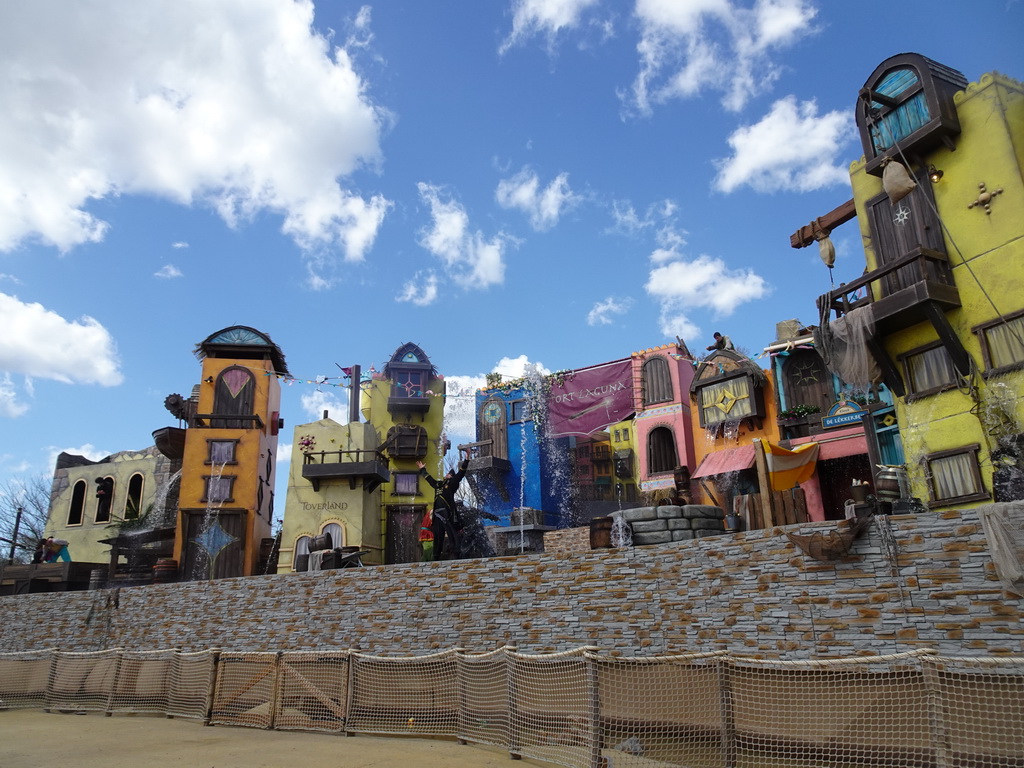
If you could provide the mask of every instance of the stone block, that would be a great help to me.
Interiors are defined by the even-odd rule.
[[[727,533],[722,529],[717,530],[711,529],[701,529],[695,530],[693,532],[696,538],[701,538],[711,536],[721,535],[725,535]]]
[[[672,532],[666,530],[647,533],[634,533],[633,540],[635,545],[646,545],[668,543],[672,541]]]
[[[670,505],[655,507],[656,516],[660,519],[673,519],[682,518],[682,507]]]
[[[667,521],[669,531],[670,530],[689,530],[692,528],[691,521],[683,518],[678,519],[672,519]]]
[[[724,519],[725,515],[724,511],[719,507],[708,505],[687,505],[681,508],[684,517],[689,519],[710,518]]]
[[[693,540],[695,531],[690,530],[676,529],[671,531],[672,541]]]
[[[652,520],[657,518],[655,508],[651,507],[638,507],[638,508],[622,510],[620,514],[625,521],[630,522],[641,520]]]
[[[692,529],[715,530],[724,530],[724,525],[723,521],[719,519],[703,518],[694,518],[689,521]]]
[[[664,531],[668,530],[669,521],[665,520],[642,520],[631,523],[631,526],[635,537],[637,533],[647,533],[651,532]]]
[[[542,510],[525,507],[521,508],[514,508],[511,515],[510,525],[514,526],[527,525],[544,525],[544,514]]]

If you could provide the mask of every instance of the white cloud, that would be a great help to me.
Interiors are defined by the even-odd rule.
[[[721,259],[702,255],[692,260],[680,259],[651,270],[645,288],[650,295],[664,302],[689,308],[700,307],[713,309],[716,316],[729,316],[740,304],[765,296],[768,292],[768,286],[765,280],[749,269],[730,270]]]
[[[171,247],[175,249],[184,249],[189,247],[189,243],[184,241],[177,241],[172,243]]]
[[[795,97],[789,96],[776,102],[767,115],[754,125],[739,128],[727,139],[734,153],[729,159],[716,161],[720,172],[714,181],[717,190],[729,193],[742,186],[748,186],[760,192],[771,192],[779,190],[808,191],[849,182],[849,170],[840,158],[840,149],[854,134],[854,127],[847,114],[837,110],[818,117],[816,103],[812,101],[798,103]]]
[[[18,394],[13,381],[9,373],[4,373],[0,379],[0,417],[15,418],[24,414],[29,408],[29,406],[19,401]]]
[[[0,281],[6,280],[18,285],[22,283],[16,276],[4,273],[0,273]]]
[[[662,312],[659,319],[659,329],[661,333],[668,337],[678,337],[684,339],[691,339],[697,336],[701,333],[700,327],[696,324],[683,312]]]
[[[572,192],[568,182],[568,174],[563,172],[542,189],[538,175],[530,169],[525,168],[511,178],[500,181],[495,194],[497,202],[504,208],[520,210],[526,214],[534,231],[544,231],[550,229],[557,224],[562,214],[580,202],[582,198]]]
[[[651,271],[645,287],[647,293],[660,305],[660,325],[663,333],[690,339],[700,332],[699,326],[690,317],[694,309],[711,309],[716,317],[728,317],[739,305],[766,295],[771,291],[766,281],[750,269],[730,270],[722,260],[705,255],[688,260],[676,254],[674,259],[665,264],[665,256],[656,251],[652,261],[657,265]]]
[[[587,319],[587,323],[592,326],[599,325],[611,325],[614,321],[614,316],[624,314],[629,310],[633,303],[631,298],[623,298],[607,297],[607,298],[595,304],[588,314]]]
[[[114,386],[123,382],[115,342],[106,329],[95,319],[85,316],[76,321],[70,321],[36,303],[24,303],[16,297],[0,293],[0,327],[4,327],[4,333],[0,335],[0,371],[70,383],[99,384],[105,386]]]
[[[171,264],[166,264],[161,269],[154,273],[154,276],[164,279],[168,279],[179,278],[183,276],[183,273],[175,266]]]
[[[421,198],[429,205],[433,224],[421,232],[420,245],[441,259],[449,276],[466,289],[483,288],[502,283],[504,279],[504,252],[513,239],[501,233],[488,240],[480,231],[471,231],[467,212],[462,205],[445,194],[439,187],[421,182],[417,185]]]
[[[539,362],[531,362],[525,354],[514,358],[504,357],[492,368],[492,372],[502,374],[503,378],[508,379],[512,379],[521,378],[529,374],[535,373],[544,376],[552,372]]]
[[[586,9],[597,4],[598,0],[513,0],[513,16],[512,29],[509,35],[499,48],[499,52],[503,53],[518,44],[535,35],[541,35],[547,38],[548,47],[552,48],[560,32],[578,26]]]
[[[486,387],[486,377],[482,374],[474,375],[454,375],[446,377],[446,392],[447,396],[444,415],[445,433],[454,445],[475,440],[476,432],[476,415],[475,404],[476,390]],[[505,380],[521,379],[529,372],[535,372],[541,375],[547,375],[551,372],[540,363],[531,363],[525,354],[514,358],[505,357],[498,361],[492,369],[491,373],[501,373]]]
[[[279,483],[283,472],[286,476],[290,471],[290,467],[293,450],[293,443],[286,443],[278,441],[278,443],[275,457],[277,470],[277,476]],[[276,502],[282,506],[277,509],[283,508],[283,500],[278,495]]]
[[[348,423],[348,406],[336,397],[333,391],[315,389],[301,394],[300,401],[304,413],[309,417],[310,421],[317,421],[323,418],[323,411],[327,410],[331,419],[339,423]],[[346,392],[342,389],[331,387],[328,389]]]
[[[614,224],[609,231],[629,236],[635,236],[649,229],[655,229],[655,241],[665,249],[673,250],[686,244],[687,231],[679,227],[676,220],[679,205],[670,199],[665,199],[648,206],[642,215],[638,213],[631,202],[627,200],[614,200],[610,208]]]
[[[51,469],[55,467],[57,458],[61,452],[73,455],[82,456],[91,461],[99,461],[110,456],[114,452],[102,450],[89,443],[76,447],[61,447],[49,446],[49,450],[48,465]]]
[[[476,437],[476,420],[475,399],[477,390],[484,387],[486,383],[483,375],[455,375],[446,377],[446,397],[444,413],[444,429],[447,437],[454,445],[474,441]]]
[[[771,59],[774,51],[788,46],[813,31],[812,22],[817,12],[809,0],[755,0],[751,6],[743,6],[736,0],[636,0],[635,13],[641,25],[641,38],[637,46],[641,68],[628,97],[631,106],[643,114],[649,114],[654,106],[672,99],[692,97],[708,89],[721,92],[723,106],[734,111],[741,110],[750,98],[766,90],[779,77],[779,66]]]
[[[283,230],[304,248],[341,252],[347,260],[361,260],[372,244],[390,203],[378,195],[365,198],[337,181],[367,166],[375,168],[380,159],[380,134],[391,116],[372,102],[346,51],[312,30],[313,4],[307,0],[155,0],[141,4],[131,0],[67,5],[56,0],[37,0],[31,3],[0,6],[0,103],[0,133],[6,137],[0,145],[0,250],[10,250],[28,238],[65,250],[103,238],[108,225],[86,210],[91,201],[126,194],[154,195],[186,205],[197,203],[212,206],[231,227],[266,211],[283,217]]]
[[[437,275],[431,271],[425,272],[416,272],[411,280],[404,284],[401,292],[395,299],[400,302],[408,302],[418,306],[429,306],[437,300],[439,293]]]

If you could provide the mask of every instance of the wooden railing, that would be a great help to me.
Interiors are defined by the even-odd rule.
[[[903,256],[833,290],[819,297],[818,302],[819,311],[826,306],[838,318],[856,308],[875,301],[879,301],[915,283],[930,282],[950,286],[955,286],[947,255],[921,246]],[[863,290],[863,295],[857,295]]]
[[[264,429],[264,424],[259,415],[195,414],[192,418],[191,426],[196,428],[229,429]]]
[[[376,450],[354,449],[353,450],[319,451],[304,453],[303,464],[333,464],[371,462],[377,461],[386,466],[390,463],[388,459],[383,453]]]

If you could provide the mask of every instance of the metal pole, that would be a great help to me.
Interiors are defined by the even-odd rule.
[[[14,563],[15,549],[17,544],[23,510],[22,506],[18,506],[16,509],[16,515],[9,554],[9,564],[13,565]]]
[[[352,381],[349,396],[349,424],[355,424],[360,422],[361,376],[361,365],[353,365],[351,369],[352,373]]]

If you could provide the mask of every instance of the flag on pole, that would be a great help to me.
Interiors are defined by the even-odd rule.
[[[820,444],[815,442],[807,443],[799,446],[794,450],[788,450],[763,439],[768,472],[772,491],[781,491],[788,490],[803,482],[807,481],[814,473],[819,452]]]

